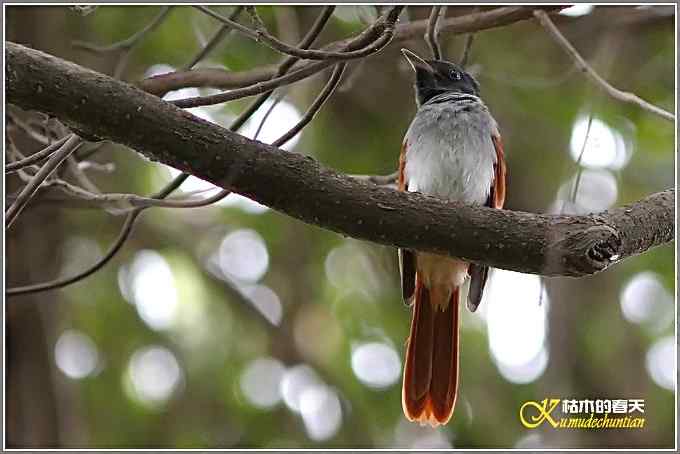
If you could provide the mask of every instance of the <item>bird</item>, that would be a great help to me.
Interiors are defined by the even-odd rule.
[[[425,194],[445,200],[502,209],[505,201],[506,183],[506,167],[503,144],[497,123],[480,97],[480,84],[458,64],[444,60],[427,60],[407,49],[401,51],[415,73],[414,85],[417,111],[402,142],[398,171],[398,190]],[[480,304],[488,275],[488,267],[452,257],[400,248],[398,252],[403,301],[413,308],[410,333],[407,341],[402,391],[403,412],[408,420],[435,427],[448,423],[452,416],[458,392],[459,372],[459,307],[464,283],[468,280],[467,307],[474,312]]]

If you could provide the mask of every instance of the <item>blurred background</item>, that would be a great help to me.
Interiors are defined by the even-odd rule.
[[[112,262],[95,275],[63,290],[14,298],[6,307],[7,446],[114,447],[254,447],[265,448],[326,447],[442,448],[455,447],[672,447],[675,435],[674,245],[662,246],[586,279],[548,279],[495,269],[479,313],[462,312],[460,396],[451,424],[435,430],[406,422],[401,410],[401,373],[411,311],[401,302],[396,254],[393,249],[350,239],[304,224],[235,194],[216,205],[193,210],[151,209],[142,214],[128,243]],[[586,213],[624,204],[674,185],[674,125],[636,107],[610,99],[576,71],[568,57],[534,20],[476,33],[468,67],[480,80],[483,96],[501,126],[509,169],[507,208],[542,213]],[[395,170],[402,137],[414,113],[411,70],[398,52],[401,45],[391,45],[378,55],[350,64],[341,86],[310,126],[285,147],[349,174],[389,174]],[[582,3],[552,17],[559,28],[596,70],[614,85],[673,112],[675,106],[674,6],[593,7]],[[47,191],[34,200],[7,235],[7,287],[73,275],[96,261],[116,238],[124,217],[93,207],[50,201]],[[88,52],[71,47],[73,39],[105,45],[127,38],[153,20],[161,7],[103,6],[95,8],[11,6],[7,8],[7,38],[112,75],[119,54]],[[524,429],[517,416],[522,402],[547,398],[645,399],[644,430],[582,430]],[[122,77],[132,82],[184,66],[221,24],[190,7],[174,7],[163,22],[132,51]],[[104,191],[150,194],[179,173],[117,145],[106,144],[90,160],[116,166],[94,167],[87,174]],[[272,141],[296,123],[327,79],[327,72],[274,93],[281,98],[268,117],[257,140]],[[280,61],[278,53],[233,33],[199,65],[241,70]],[[322,7],[258,6],[257,10],[274,33],[288,43],[298,42]],[[376,6],[339,6],[317,43],[323,44],[355,34],[378,16]],[[225,127],[248,104],[246,100],[191,111]],[[444,53],[452,61],[460,57],[466,35],[442,34]],[[252,138],[270,104],[266,103],[241,132]],[[428,18],[429,7],[407,7],[400,21]],[[186,192],[209,189],[211,185],[191,177],[180,189]],[[192,88],[167,94],[166,99],[194,96],[210,91]],[[423,55],[428,51],[421,37],[403,45]],[[448,16],[470,14],[476,7],[449,7]],[[578,171],[582,177],[574,203],[569,199]],[[7,182],[8,194],[19,186],[11,175]],[[226,16],[234,7],[214,6]]]

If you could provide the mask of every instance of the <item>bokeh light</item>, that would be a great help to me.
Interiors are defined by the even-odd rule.
[[[231,193],[225,198],[220,201],[220,205],[228,207],[234,207],[239,209],[249,214],[261,214],[266,212],[270,209],[268,207],[259,203],[248,198],[235,193]]]
[[[197,97],[201,96],[201,92],[198,88],[192,87],[187,87],[167,92],[162,99],[166,101]],[[221,107],[209,106],[201,106],[198,107],[186,109],[186,111],[198,117],[210,122],[219,124],[214,118],[210,111],[217,111]],[[148,68],[144,75],[144,78],[152,77],[157,75],[164,74],[176,71],[176,68],[167,64],[154,64]]]
[[[283,315],[283,311],[280,299],[276,293],[270,288],[264,285],[259,284],[253,285],[242,286],[241,289],[249,299],[249,300],[260,313],[273,325],[278,326],[281,322]]]
[[[395,428],[394,447],[404,449],[451,449],[452,445],[445,432],[441,427],[434,429],[430,427],[410,422],[404,418],[401,417]]]
[[[557,212],[562,208],[564,201],[569,201],[564,206],[563,214],[584,214],[603,211],[611,207],[616,201],[618,197],[618,185],[616,179],[610,171],[604,170],[593,170],[587,169],[582,171],[579,182],[574,203],[570,201],[572,192],[576,181],[578,177],[575,175],[569,180],[562,184],[558,193],[558,198],[551,212]]]
[[[645,271],[635,275],[627,282],[620,295],[621,310],[625,318],[630,322],[638,324],[647,323],[654,326],[657,331],[664,329],[671,325],[673,320],[673,297],[662,284],[660,276],[653,272]]]
[[[99,363],[99,353],[95,344],[88,336],[81,332],[76,330],[65,330],[59,337],[55,345],[54,354],[56,364],[61,371],[70,378],[77,379],[81,379],[92,375],[97,371]]]
[[[269,255],[264,240],[255,230],[249,229],[239,229],[227,234],[222,241],[218,251],[218,262],[221,270],[224,275],[242,282],[250,283],[254,283],[263,277],[267,270],[269,265]]]
[[[581,156],[580,164],[585,167],[598,169],[605,168],[619,170],[627,164],[630,158],[630,154],[623,136],[615,129],[600,119],[596,118],[589,120],[589,116],[579,116],[573,126],[570,143],[570,153],[572,158],[576,163]],[[587,128],[590,120],[590,130]]]
[[[163,404],[169,399],[179,386],[183,377],[183,373],[175,356],[170,350],[161,346],[148,346],[134,352],[129,362],[127,373],[131,386],[133,398],[143,404],[153,407]]]
[[[646,368],[649,375],[656,384],[661,387],[671,391],[675,391],[675,383],[676,375],[674,366],[676,359],[676,344],[674,336],[666,336],[653,344],[646,354]]]
[[[361,382],[372,388],[385,388],[397,382],[401,375],[401,362],[397,353],[394,348],[384,343],[376,342],[371,342],[360,345],[352,350],[351,363],[353,372]]]
[[[299,400],[300,413],[303,419],[306,431],[310,439],[317,441],[327,440],[333,436],[340,428],[342,421],[342,412],[339,399],[337,393],[332,389],[325,385],[314,385],[306,388],[301,394]]]
[[[543,289],[538,276],[504,270],[494,269],[491,275],[484,294],[482,305],[486,307],[486,315],[489,345],[493,357],[501,373],[507,380],[517,383],[528,383],[540,377],[545,370],[548,354],[545,344],[547,326],[546,321],[546,313],[549,303],[547,295],[543,296],[541,304],[539,305],[540,296]]]
[[[559,14],[572,17],[577,17],[586,15],[591,13],[594,8],[594,4],[580,3],[564,9],[559,12]]]
[[[267,117],[266,121],[259,134],[256,140],[266,143],[272,143],[298,123],[301,118],[301,114],[295,106],[286,100],[281,100],[274,107]],[[257,110],[244,126],[240,132],[243,136],[253,139],[264,117],[274,101],[270,98]],[[286,150],[290,150],[296,145],[299,140],[299,133],[280,148]]]
[[[382,289],[380,277],[365,250],[356,242],[351,240],[347,240],[340,246],[333,248],[328,254],[324,263],[325,270],[327,278],[334,286],[347,292],[356,291],[360,292],[367,300],[372,301],[378,297]]]
[[[243,393],[250,403],[259,408],[269,408],[278,404],[281,399],[280,382],[286,369],[281,362],[272,358],[259,358],[250,362],[246,367],[241,376],[240,385]]]
[[[294,412],[300,412],[300,399],[305,390],[323,383],[312,368],[305,364],[301,364],[292,367],[285,371],[280,383],[281,390],[281,394],[287,407]]]
[[[142,250],[135,254],[132,263],[119,273],[119,284],[122,295],[135,304],[139,315],[148,326],[155,330],[164,330],[170,328],[176,319],[178,303],[178,296],[174,278],[171,268],[162,255],[152,250]]]

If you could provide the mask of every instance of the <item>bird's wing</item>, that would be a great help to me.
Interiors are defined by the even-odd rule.
[[[494,165],[494,179],[491,184],[489,196],[487,200],[486,206],[493,208],[502,208],[505,200],[506,186],[506,166],[502,141],[500,134],[497,133],[491,136],[496,154],[496,162]],[[470,276],[470,284],[467,305],[469,310],[473,312],[477,309],[481,301],[488,274],[488,267],[483,265],[473,264],[469,266],[468,273]]]
[[[415,292],[415,280],[416,270],[415,255],[412,250],[399,248],[398,250],[400,273],[401,277],[402,295],[404,301],[407,305]],[[404,139],[399,159],[398,182],[398,191],[408,191],[408,184],[405,177],[405,169],[406,159],[407,141]]]

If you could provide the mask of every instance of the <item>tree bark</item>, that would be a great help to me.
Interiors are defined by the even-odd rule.
[[[57,117],[86,139],[106,139],[129,146],[152,160],[161,162],[243,195],[298,219],[349,236],[382,244],[449,255],[499,268],[550,276],[582,276],[600,271],[619,260],[673,240],[675,191],[671,189],[651,195],[635,203],[601,213],[581,216],[547,215],[470,206],[445,201],[415,193],[405,193],[359,181],[322,166],[310,157],[286,152],[266,144],[251,140],[194,116],[128,84],[41,52],[8,42],[6,46],[6,76],[7,100],[25,109],[35,109]]]

